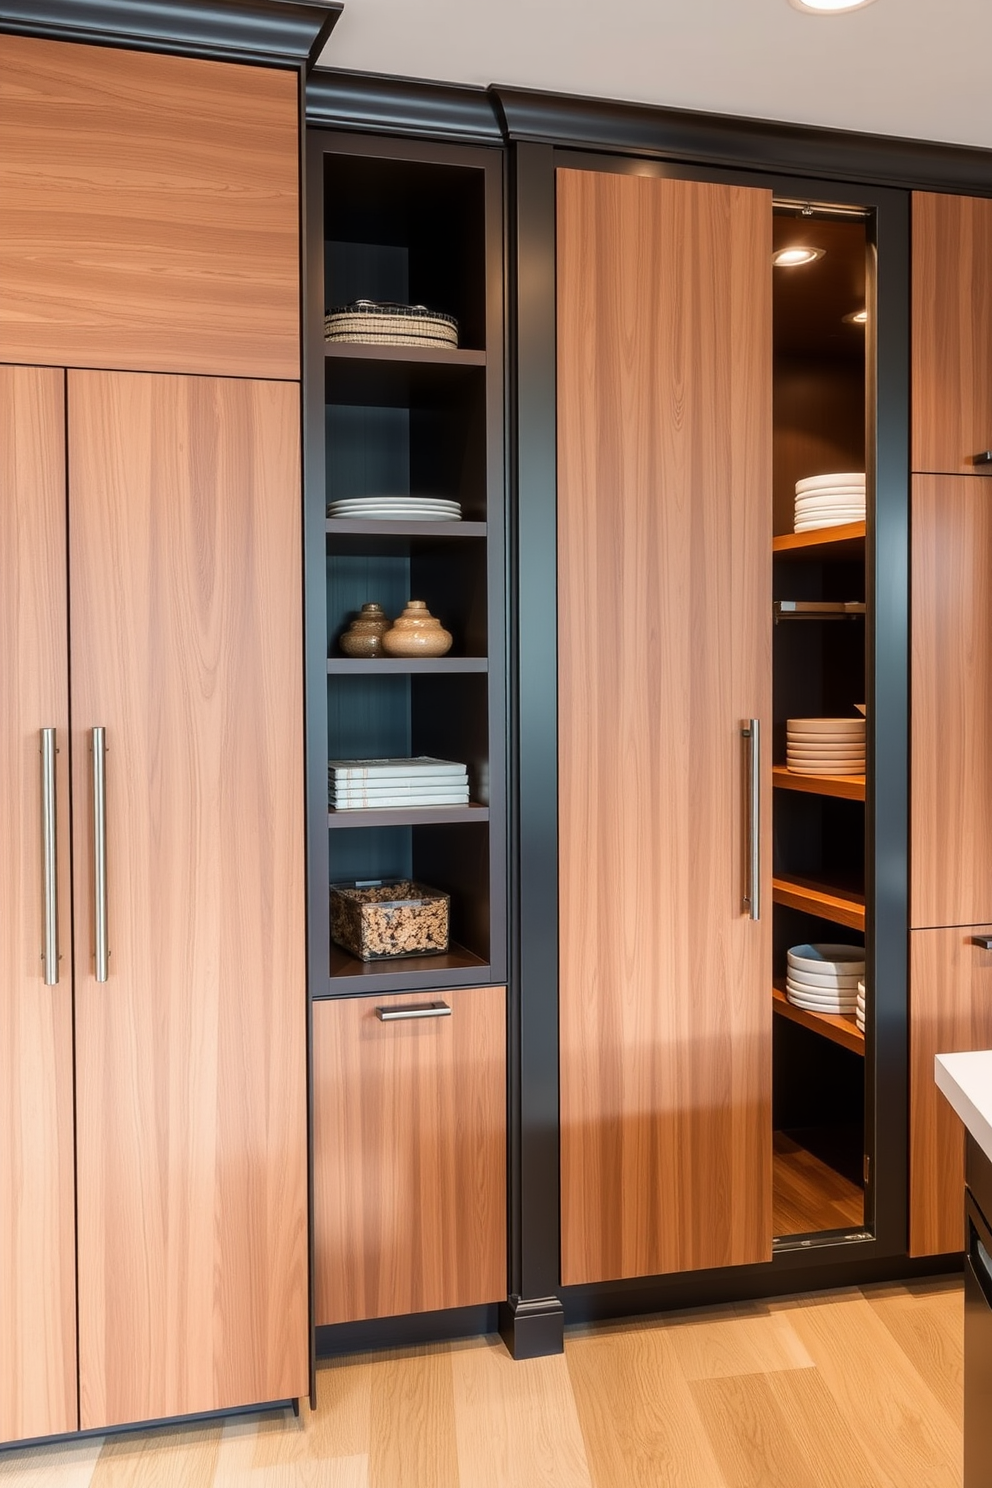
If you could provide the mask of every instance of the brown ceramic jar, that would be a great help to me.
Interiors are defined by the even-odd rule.
[[[355,658],[380,657],[384,654],[382,640],[392,623],[379,604],[373,603],[362,604],[362,610],[339,639],[340,648],[345,655]]]
[[[383,636],[382,643],[387,655],[397,657],[439,657],[445,655],[452,646],[452,635],[442,627],[439,620],[431,615],[424,601],[410,599],[403,613]]]

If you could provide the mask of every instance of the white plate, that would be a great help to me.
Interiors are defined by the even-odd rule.
[[[858,981],[858,990],[862,997],[863,998],[865,994],[865,984],[863,979]]]
[[[849,973],[828,971],[823,973],[810,971],[792,963],[787,963],[787,975],[789,979],[801,984],[812,991],[832,991],[836,992],[838,988],[842,988],[853,997],[857,990],[859,974],[857,970]]]
[[[813,991],[801,985],[786,981],[786,994],[789,1000],[824,1011],[839,1012],[853,1012],[856,1008],[856,998],[843,992],[823,992]]]
[[[858,472],[839,472],[808,477],[795,482],[796,493],[814,490],[836,485],[850,485],[864,488],[866,484],[866,474]]]
[[[844,517],[842,518],[821,519],[797,522],[794,525],[794,533],[799,534],[826,529],[838,526],[853,525],[863,519]]]
[[[460,503],[450,499],[421,497],[406,497],[402,496],[388,497],[374,497],[340,498],[329,504],[336,506],[348,507],[385,505],[420,506],[438,507],[448,509],[460,507]]]
[[[865,731],[865,721],[860,718],[830,717],[807,717],[805,718],[790,718],[786,720],[787,730],[797,733],[810,734],[820,734],[837,732],[847,734]]]
[[[819,767],[826,772],[845,766],[857,766],[863,772],[866,768],[866,758],[864,754],[852,752],[828,755],[801,753],[788,750],[786,760],[787,766],[797,766],[809,768]]]
[[[444,513],[460,513],[460,506],[456,504],[446,504],[427,502],[387,502],[383,501],[369,502],[342,502],[331,503],[328,509],[335,512],[347,513],[374,512],[383,510],[426,511]]]
[[[791,773],[803,775],[853,779],[863,779],[866,774],[865,766],[861,764],[836,763],[827,767],[821,764],[814,764],[806,765],[793,762],[787,766]]]
[[[795,513],[795,522],[824,521],[828,519],[840,521],[857,521],[864,520],[866,516],[866,509],[863,505],[839,503],[835,505],[826,505],[810,509],[797,509]]]
[[[823,1015],[842,1016],[848,1016],[857,1015],[855,1006],[839,1005],[821,1005],[798,995],[787,991],[787,1000],[796,1007],[806,1011]]]
[[[865,951],[863,947],[846,943],[804,943],[787,949],[787,962],[803,969],[823,974],[833,968],[842,973],[849,973],[856,970],[863,976],[865,964]]]
[[[866,499],[863,492],[859,492],[853,488],[834,488],[823,491],[794,497],[795,511],[814,510],[825,506],[844,505],[866,507]]]
[[[812,743],[827,743],[846,742],[852,739],[866,738],[865,722],[860,718],[850,720],[839,720],[838,723],[856,723],[860,725],[860,729],[838,727],[834,728],[823,727],[812,730],[787,726],[786,733],[788,739],[807,740]],[[834,722],[825,719],[825,723]],[[796,719],[796,723],[802,722]]]
[[[865,744],[858,741],[856,736],[850,735],[845,739],[830,739],[822,735],[801,735],[796,738],[788,738],[787,747],[790,753],[804,754],[816,757],[826,757],[865,753]]]

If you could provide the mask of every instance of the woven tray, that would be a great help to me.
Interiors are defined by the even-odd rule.
[[[410,306],[364,300],[359,300],[349,305],[331,308],[325,315],[325,340],[333,342],[345,341],[366,344],[414,345],[453,348],[458,347],[458,324],[455,318],[419,305]]]

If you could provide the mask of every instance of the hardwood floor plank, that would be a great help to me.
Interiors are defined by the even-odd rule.
[[[877,1479],[852,1423],[841,1411],[819,1372],[812,1370],[779,1372],[769,1375],[767,1381],[770,1393],[789,1422],[790,1430],[803,1460],[815,1469],[815,1480],[819,1488],[876,1488]]]
[[[788,1308],[794,1326],[843,1415],[855,1425],[856,1433],[882,1488],[960,1488],[962,1449],[961,1433],[944,1407],[934,1398],[907,1357],[861,1292],[852,1290],[804,1297],[800,1306],[793,1302],[769,1304],[774,1308]]]
[[[686,1379],[692,1380],[813,1367],[813,1362],[795,1331],[787,1314],[768,1311],[760,1303],[695,1313],[683,1313],[661,1325]]]
[[[487,1339],[453,1347],[451,1357],[454,1384],[456,1429],[458,1448],[459,1488],[593,1488],[565,1355],[514,1362],[498,1339]]]
[[[0,1455],[0,1485],[4,1488],[90,1488],[95,1468],[103,1447],[103,1438],[93,1439],[56,1448],[31,1448],[7,1452]]]
[[[863,1288],[868,1301],[923,1380],[958,1426],[963,1424],[963,1337],[964,1319],[963,1300],[959,1278],[941,1278],[935,1281]]]
[[[789,1417],[770,1389],[769,1377],[753,1374],[694,1380],[689,1386],[707,1437],[729,1488],[826,1488],[827,1483],[848,1486],[844,1480],[827,1479],[820,1475],[818,1466],[807,1461],[791,1428]]]
[[[429,1484],[434,1488],[460,1488],[451,1357],[445,1344],[414,1350],[404,1350],[372,1361],[369,1462],[369,1488],[417,1488]]]
[[[145,1432],[107,1438],[92,1478],[91,1488],[160,1488],[164,1484],[182,1484],[184,1488],[214,1488],[221,1434],[224,1427],[164,1427]]]
[[[571,1333],[566,1337],[566,1358],[594,1488],[626,1488],[630,1484],[669,1488],[724,1488],[724,1479],[706,1440],[689,1387],[675,1359],[668,1330],[657,1327],[624,1326]]]

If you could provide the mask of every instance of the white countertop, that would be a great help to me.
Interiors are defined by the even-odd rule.
[[[992,1050],[937,1055],[935,1059],[935,1077],[936,1083],[988,1159],[992,1162]]]

